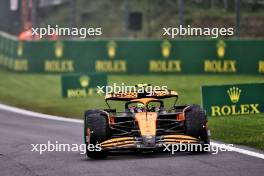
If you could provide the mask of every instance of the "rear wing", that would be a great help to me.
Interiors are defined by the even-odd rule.
[[[176,91],[168,90],[154,90],[156,91],[146,92],[147,91],[141,92],[136,91],[134,92],[127,92],[113,93],[109,93],[105,95],[105,99],[106,101],[109,100],[126,101],[129,101],[134,99],[143,98],[152,98],[161,99],[174,97],[178,97],[178,93]]]

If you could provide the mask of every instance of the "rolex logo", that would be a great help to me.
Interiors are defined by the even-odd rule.
[[[17,54],[18,56],[22,56],[23,54],[23,43],[21,42],[19,42],[17,46]]]
[[[90,79],[88,76],[83,75],[83,76],[80,77],[79,82],[80,80],[80,85],[83,87],[88,87]]]
[[[226,45],[224,41],[223,40],[219,40],[216,45],[217,49],[217,54],[219,58],[223,58],[225,54],[225,49]]]
[[[116,52],[117,44],[113,41],[109,42],[107,45],[107,49],[108,55],[110,58],[114,58],[116,54]]]
[[[56,42],[55,47],[55,55],[57,58],[61,58],[63,55],[63,49],[64,47],[62,42]]]
[[[171,44],[170,45],[169,41],[165,41],[161,44],[162,54],[164,58],[168,58],[170,54]]]
[[[237,87],[232,87],[228,89],[227,92],[232,103],[237,103],[239,100],[241,92],[242,92],[241,89],[240,89]]]

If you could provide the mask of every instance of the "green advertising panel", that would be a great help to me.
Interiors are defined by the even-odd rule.
[[[59,41],[32,41],[20,42],[0,34],[0,65],[14,71],[38,73],[72,73],[89,72],[119,74],[223,74],[264,74],[264,40],[174,40],[170,41],[166,40],[98,40],[77,41],[75,40]]]
[[[123,41],[119,40],[117,41],[67,41],[53,42],[45,41],[28,43],[25,49],[31,54],[28,55],[29,65],[29,71],[36,72],[56,73],[75,72],[91,72],[104,73],[127,74],[191,74],[199,74],[203,73],[208,74],[226,73],[231,74],[260,74],[264,73],[264,67],[263,63],[264,57],[264,41],[234,41],[230,40],[226,41],[220,40],[191,40],[157,41],[137,41],[139,40],[129,41],[125,40]]]
[[[3,33],[0,32],[0,66],[1,66],[8,69],[8,70],[22,72],[27,72],[30,70],[28,66],[29,60],[24,57],[25,56],[29,54],[29,52],[25,53],[25,46],[24,46],[26,42],[21,42],[16,40],[16,38],[7,34]]]
[[[253,114],[264,113],[264,83],[256,83],[254,84],[236,84],[230,85],[208,86],[202,86],[202,102],[203,106],[207,112],[208,116],[215,116],[238,115],[244,115]]]
[[[107,85],[107,75],[102,73],[88,73],[84,74],[66,74],[61,76],[61,80],[62,94],[63,97],[72,98],[80,97],[84,97],[91,96],[97,94],[98,87],[96,86],[100,86],[100,88]]]

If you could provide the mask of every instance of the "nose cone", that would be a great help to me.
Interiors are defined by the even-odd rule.
[[[141,136],[142,136],[143,144],[144,145],[148,147],[154,146],[156,141],[155,137],[156,135],[156,131],[157,117],[157,113],[155,112],[140,112],[142,113],[137,113],[135,117],[139,127]]]
[[[142,136],[142,142],[144,146],[149,147],[154,147],[156,142],[156,137],[154,136]]]

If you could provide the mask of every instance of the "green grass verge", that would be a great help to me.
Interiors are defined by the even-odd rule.
[[[209,118],[209,126],[212,133],[212,138],[215,139],[225,142],[229,143],[236,144],[244,145],[264,150],[264,115],[262,114],[256,114],[258,115],[242,116],[233,116],[223,117],[213,118]]]
[[[25,74],[11,73],[6,71],[0,70],[0,102],[11,105],[43,113],[64,116],[74,118],[82,118],[83,113],[86,109],[106,107],[102,96],[94,96],[87,98],[79,98],[65,99],[61,97],[60,76],[56,75]],[[153,85],[166,85],[171,89],[176,89],[180,96],[178,103],[181,104],[200,104],[201,100],[200,89],[201,85],[207,85],[241,83],[264,82],[264,76],[248,76],[244,75],[238,76],[228,75],[190,75],[186,76],[182,75],[143,76],[139,75],[133,76],[117,76],[111,75],[109,78],[110,85],[115,82],[118,84],[124,83],[127,85],[133,85],[139,83],[149,83]],[[213,139],[219,140],[230,143],[241,144],[264,150],[264,114],[259,115],[239,116],[220,117],[209,118],[209,124]]]

